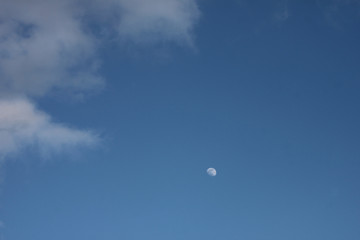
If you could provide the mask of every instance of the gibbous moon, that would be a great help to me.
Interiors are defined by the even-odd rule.
[[[215,169],[213,168],[208,168],[207,171],[208,175],[212,176],[213,177],[217,175],[215,174],[217,174]]]

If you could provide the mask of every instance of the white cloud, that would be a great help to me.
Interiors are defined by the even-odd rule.
[[[97,136],[89,132],[72,129],[57,123],[52,122],[51,118],[46,114],[36,109],[36,107],[29,101],[25,99],[16,99],[12,100],[0,100],[0,160],[9,154],[13,154],[26,147],[35,146],[40,149],[41,152],[47,154],[57,152],[81,145],[90,146],[96,144],[98,140]]]
[[[130,41],[134,43],[141,44],[145,43],[148,44],[170,42],[190,46],[193,44],[193,30],[200,16],[200,12],[197,5],[196,0],[79,0],[86,2],[87,8],[86,15],[96,19],[98,28],[100,21],[102,26],[100,26],[101,33],[113,33],[119,42]]]
[[[99,61],[96,57],[98,42],[94,37],[84,31],[84,16],[102,15],[103,20],[108,16],[118,16],[113,18],[109,18],[102,22],[102,28],[113,27],[120,41],[124,39],[133,41],[138,43],[145,42],[163,41],[191,43],[191,33],[194,25],[199,16],[199,11],[194,0],[94,0],[94,8],[87,7],[79,0],[64,0],[60,1],[54,0],[3,0],[0,9],[0,93],[9,95],[18,94],[29,96],[42,96],[56,89],[62,89],[74,91],[80,91],[99,88],[103,83],[103,79],[98,74]]]
[[[191,45],[192,39],[191,35],[194,25],[199,17],[199,11],[195,1],[193,0],[129,0],[116,0],[120,8],[121,14],[117,28],[118,32],[120,36],[129,38],[138,42],[147,41],[157,41],[161,40],[180,41]]]
[[[101,39],[91,34],[88,20],[101,20],[98,24],[100,28],[116,33],[117,38],[120,43],[124,40],[138,43],[171,42],[192,44],[191,32],[199,16],[199,12],[195,0],[59,0],[2,0],[0,10],[0,154],[4,155],[18,151],[25,146],[36,145],[41,148],[59,150],[66,146],[87,145],[95,142],[96,138],[89,133],[69,128],[53,123],[48,115],[36,109],[28,99],[49,96],[54,91],[59,91],[81,93],[99,89],[104,85],[104,81],[98,72],[100,60],[97,55]]]
[[[80,21],[76,19],[76,14],[71,10],[69,1],[41,1],[37,0],[17,1],[4,0],[0,12],[0,87],[2,94],[21,94],[31,96],[42,96],[55,88],[72,89],[81,90],[96,87],[102,84],[102,79],[98,76],[96,66],[96,61],[94,57],[96,48],[91,37],[86,35],[82,30]]]

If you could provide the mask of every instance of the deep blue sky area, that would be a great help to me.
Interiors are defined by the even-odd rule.
[[[80,148],[71,153],[61,153],[45,157],[29,148],[13,157],[2,166],[3,178],[0,199],[1,240],[61,240],[65,239],[112,240],[196,240],[200,239],[255,240],[356,240],[360,239],[360,33],[360,5],[359,1],[226,1],[197,1],[201,15],[193,31],[193,47],[171,42],[150,43],[142,45],[104,41],[99,51],[101,62],[100,73],[107,83],[104,88],[80,101],[62,96],[45,96],[37,100],[38,107],[49,114],[57,122],[82,129],[91,129],[101,134],[101,143],[95,148]],[[218,175],[212,178],[205,173],[208,167],[216,168]]]

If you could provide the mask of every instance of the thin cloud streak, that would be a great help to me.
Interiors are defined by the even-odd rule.
[[[126,0],[120,0],[118,3],[123,14],[121,16],[117,28],[120,37],[124,37],[137,42],[144,42],[148,41],[152,42],[157,41],[168,41],[183,42],[192,46],[192,30],[200,15],[199,11],[194,0],[155,0],[151,1],[145,0],[134,0],[130,1]]]
[[[82,131],[64,126],[64,125],[53,122],[49,115],[40,111],[29,101],[25,99],[15,99],[13,100],[4,100],[0,101],[0,161],[7,155],[16,153],[20,150],[30,146],[34,146],[38,148],[42,154],[49,154],[59,152],[79,146],[91,146],[98,143],[99,139],[96,135],[88,131]]]

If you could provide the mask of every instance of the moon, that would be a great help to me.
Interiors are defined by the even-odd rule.
[[[207,171],[208,175],[213,177],[216,176],[217,172],[216,173],[216,169],[212,168],[208,168]]]

